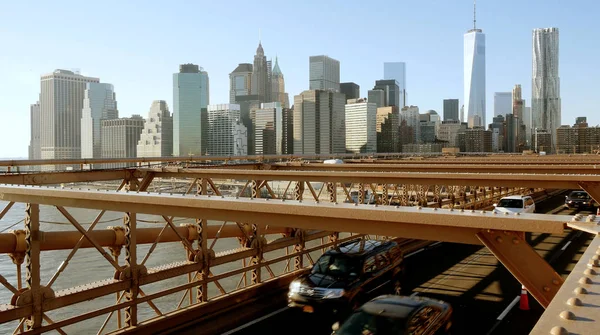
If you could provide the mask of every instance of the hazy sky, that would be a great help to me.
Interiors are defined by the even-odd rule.
[[[0,5],[0,157],[26,157],[30,131],[29,105],[38,101],[40,75],[58,68],[80,70],[82,74],[99,77],[101,81],[114,84],[121,117],[136,114],[146,115],[152,100],[166,100],[172,110],[172,75],[181,63],[199,63],[210,75],[210,103],[228,103],[229,90],[228,74],[240,63],[253,61],[261,29],[263,46],[268,59],[278,56],[290,98],[308,88],[308,59],[310,55],[326,54],[341,61],[341,80],[360,84],[363,97],[383,75],[383,61],[403,61],[407,63],[407,103],[419,106],[422,112],[432,108],[441,114],[443,98],[463,98],[463,35],[473,24],[473,2],[465,0],[418,0],[360,1],[355,0],[247,1],[110,1],[17,1],[1,0]],[[576,116],[585,115],[592,125],[600,123],[597,99],[599,88],[599,26],[600,0],[480,0],[477,4],[477,25],[486,35],[487,99],[487,120],[493,115],[493,92],[510,91],[515,84],[522,84],[524,97],[530,107],[531,86],[532,28],[555,26],[560,29],[560,68],[563,124],[572,124]]]

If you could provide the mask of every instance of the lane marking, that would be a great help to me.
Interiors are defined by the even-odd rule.
[[[569,241],[559,250],[564,251],[565,251],[565,250],[572,242],[571,240]]]
[[[415,255],[425,250],[425,248],[422,248],[409,254],[404,257],[405,258],[407,258]]]
[[[433,247],[442,243],[443,242],[439,241],[437,242],[436,242],[430,245],[429,248]]]
[[[414,297],[418,295],[420,293],[418,292],[413,292],[410,296],[410,297]]]
[[[282,308],[264,316],[247,323],[234,329],[222,334],[223,335],[230,335],[249,327],[253,325],[263,321],[275,315],[279,314],[288,310],[290,308],[287,306]]]
[[[513,300],[506,308],[497,318],[498,321],[502,321],[506,316],[515,306],[520,300],[520,296],[516,296]]]

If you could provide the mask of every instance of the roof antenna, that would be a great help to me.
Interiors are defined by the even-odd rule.
[[[261,28],[259,28],[259,45],[261,42]]]
[[[476,0],[474,0],[474,21],[473,19],[474,28],[473,28],[475,31],[476,27]]]

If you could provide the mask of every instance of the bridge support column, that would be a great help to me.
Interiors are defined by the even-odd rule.
[[[365,192],[364,185],[362,182],[358,184],[358,204],[364,204],[365,198]]]
[[[125,273],[125,277],[131,279],[131,288],[125,291],[125,301],[134,301],[134,304],[125,308],[125,327],[136,327],[138,322],[137,317],[137,304],[135,302],[139,293],[139,278],[137,266],[137,252],[136,233],[135,233],[137,222],[136,213],[127,212],[124,217],[125,235],[125,255],[126,273],[129,269],[129,274]]]
[[[40,262],[40,242],[39,219],[39,205],[29,203],[26,205],[25,230],[26,256],[25,260],[26,274],[26,284],[31,296],[31,301],[33,309],[32,314],[26,321],[26,330],[34,330],[42,326],[43,311],[42,310],[42,296],[40,272],[41,265]]]
[[[337,201],[337,183],[333,183],[329,182],[331,183],[327,183],[327,189],[329,197],[329,201],[332,203],[336,203]]]
[[[198,235],[197,246],[202,256],[202,269],[198,275],[198,280],[204,280],[208,278],[209,272],[208,246],[207,223],[207,219],[196,219],[196,223],[198,228]],[[208,283],[203,283],[197,287],[196,294],[196,299],[198,303],[208,301]],[[197,185],[197,195],[206,195],[208,183],[206,179],[203,178],[198,180]]]
[[[563,282],[562,278],[553,269],[524,239],[524,233],[519,232],[487,230],[476,234],[477,237],[495,256],[532,295],[545,309],[558,291]]]
[[[265,242],[266,242],[258,225],[252,225],[253,230],[252,235],[251,247],[256,250],[256,254],[251,260],[251,265],[258,265],[262,262],[263,258],[263,249]],[[259,266],[252,270],[251,275],[251,284],[257,284],[261,282],[261,267]]]

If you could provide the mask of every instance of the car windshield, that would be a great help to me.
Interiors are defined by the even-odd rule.
[[[498,203],[496,207],[513,208],[523,208],[523,200],[521,199],[501,199],[499,203]]]
[[[336,333],[342,335],[366,335],[389,334],[403,334],[406,328],[406,319],[385,317],[378,315],[373,315],[360,311],[355,313],[346,320]]]
[[[360,269],[358,260],[342,255],[322,255],[318,260],[314,266],[311,272],[314,274],[320,274],[329,275],[335,277],[340,277],[352,275],[358,275]]]
[[[589,195],[585,192],[573,192],[568,196],[572,199],[588,199],[589,197]]]

